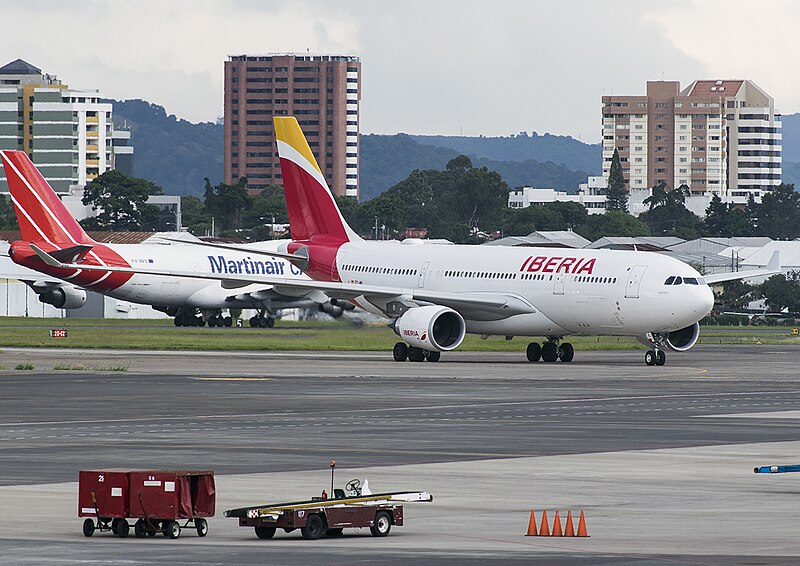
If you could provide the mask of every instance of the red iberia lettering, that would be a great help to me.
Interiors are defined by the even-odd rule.
[[[569,273],[569,269],[577,260],[577,258],[569,257],[565,257],[562,261],[557,268],[555,272],[562,272]]]
[[[579,274],[584,273],[593,274],[593,268],[595,264],[595,258],[592,258],[587,261],[578,269],[573,272]]]
[[[559,257],[550,257],[546,262],[542,268],[542,272],[553,273],[553,268],[557,262],[563,258]]]
[[[555,257],[539,256],[529,256],[522,265],[519,271],[552,273],[555,272],[571,273],[576,274],[585,273],[592,274],[595,263],[595,258],[588,259],[584,258],[553,256]]]

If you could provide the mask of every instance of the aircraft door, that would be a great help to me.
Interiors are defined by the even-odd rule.
[[[642,277],[647,267],[646,265],[636,265],[631,268],[628,277],[625,295],[626,298],[639,298],[639,291]]]
[[[428,262],[425,262],[421,269],[419,273],[418,280],[418,288],[424,288],[425,275],[430,264],[429,260]]]
[[[565,272],[555,273],[554,284],[553,295],[564,295],[565,284],[567,276]]]

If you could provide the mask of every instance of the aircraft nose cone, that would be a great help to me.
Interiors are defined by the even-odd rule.
[[[705,316],[712,310],[714,303],[714,294],[709,285],[700,286],[700,293],[698,294],[697,307],[698,312],[701,316]]]

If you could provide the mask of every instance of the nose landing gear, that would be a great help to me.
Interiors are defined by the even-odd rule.
[[[666,355],[664,351],[654,347],[654,349],[648,350],[645,355],[645,361],[646,365],[651,366],[661,366],[665,365],[666,361]]]

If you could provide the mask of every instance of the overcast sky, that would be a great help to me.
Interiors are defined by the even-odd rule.
[[[775,97],[777,109],[786,114],[800,111],[800,49],[796,46],[800,23],[800,3],[789,0],[662,0],[656,3],[638,0],[489,0],[270,0],[70,0],[66,2],[0,0],[3,20],[0,51],[7,62],[20,57],[76,88],[100,88],[102,95],[120,99],[143,98],[193,122],[212,121],[223,113],[223,64],[229,54],[289,52],[360,55],[362,62],[361,131],[367,133],[506,135],[522,131],[568,135],[590,142],[600,141],[600,97],[604,94],[644,94],[646,80],[679,80],[684,86],[696,78],[748,78]]]

